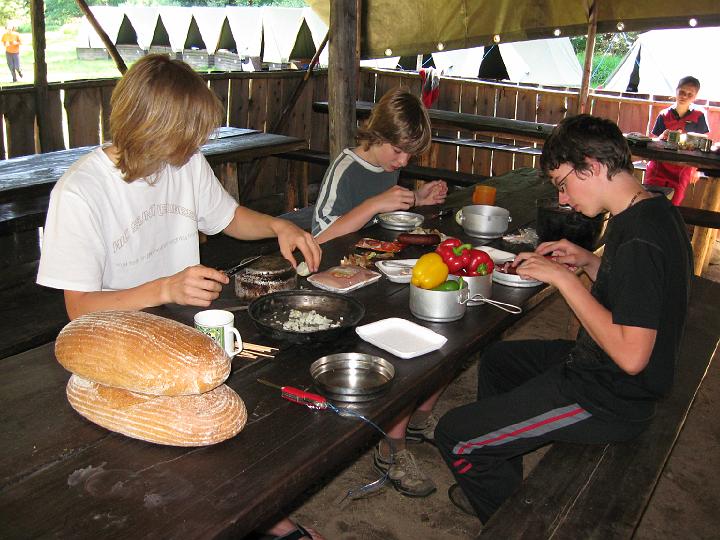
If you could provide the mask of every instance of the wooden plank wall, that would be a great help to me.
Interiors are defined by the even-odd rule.
[[[483,115],[549,123],[556,123],[575,108],[578,93],[570,89],[506,84],[466,79],[442,78],[436,108]],[[101,143],[109,139],[110,97],[116,78],[49,84],[52,147],[46,151]],[[219,73],[204,75],[227,110],[226,125],[266,130],[273,124],[304,73],[288,72]],[[278,212],[312,203],[326,168],[267,157],[260,165],[260,175],[248,203],[272,212]],[[39,149],[34,118],[35,110],[32,86],[14,86],[0,89],[0,159],[36,153]],[[537,166],[537,159],[527,155],[434,144],[429,152],[420,158],[420,163],[482,175],[501,175],[514,168]],[[659,111],[672,103],[672,97],[641,96],[598,91],[591,96],[591,113],[617,121],[623,131],[645,133]],[[308,82],[282,133],[305,138],[313,150],[328,151],[328,115],[312,113],[312,101],[327,101],[327,71],[319,70]],[[403,85],[419,96],[421,87],[419,74],[363,68],[359,77],[358,98],[365,101],[377,101],[387,90]],[[706,108],[713,140],[720,140],[720,104],[712,102]],[[438,130],[438,134],[455,137],[493,140],[488,136],[465,131]],[[495,140],[518,145],[536,145],[533,141],[496,137]],[[242,183],[246,180],[250,164],[240,164],[238,174]]]

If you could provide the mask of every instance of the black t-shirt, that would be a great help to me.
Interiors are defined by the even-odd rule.
[[[614,324],[656,329],[657,336],[648,364],[642,372],[633,377],[620,369],[582,327],[564,369],[565,382],[563,389],[593,414],[610,418],[617,417],[633,421],[643,421],[653,416],[655,400],[667,394],[671,388],[686,316],[692,267],[692,251],[683,220],[679,213],[665,197],[656,197],[641,201],[614,217],[608,225],[605,248],[596,280],[591,290],[592,295],[611,312]]]

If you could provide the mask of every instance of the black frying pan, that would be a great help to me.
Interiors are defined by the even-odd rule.
[[[291,290],[271,293],[254,300],[248,307],[248,314],[260,332],[273,338],[298,343],[325,342],[333,341],[346,331],[355,327],[365,314],[365,308],[358,300],[341,294],[323,291],[305,290]],[[309,332],[301,332],[282,329],[282,323],[288,321],[290,309],[295,309],[308,312],[312,310],[334,321],[341,322],[339,327]]]

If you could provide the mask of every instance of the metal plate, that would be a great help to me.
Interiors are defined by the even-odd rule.
[[[310,373],[316,385],[325,396],[331,399],[339,401],[357,402],[368,401],[382,394],[389,388],[395,373],[394,365],[380,357],[362,353],[349,352],[329,355],[316,360],[310,367]]]
[[[378,215],[378,222],[380,226],[386,229],[400,231],[410,231],[422,225],[424,218],[421,214],[403,211],[396,211],[384,213]]]

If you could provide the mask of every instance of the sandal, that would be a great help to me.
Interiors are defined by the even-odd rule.
[[[276,537],[275,536],[276,540],[296,540],[307,539],[311,540],[314,538],[312,536],[305,528],[298,524],[296,524],[295,530],[289,532],[284,535]]]

